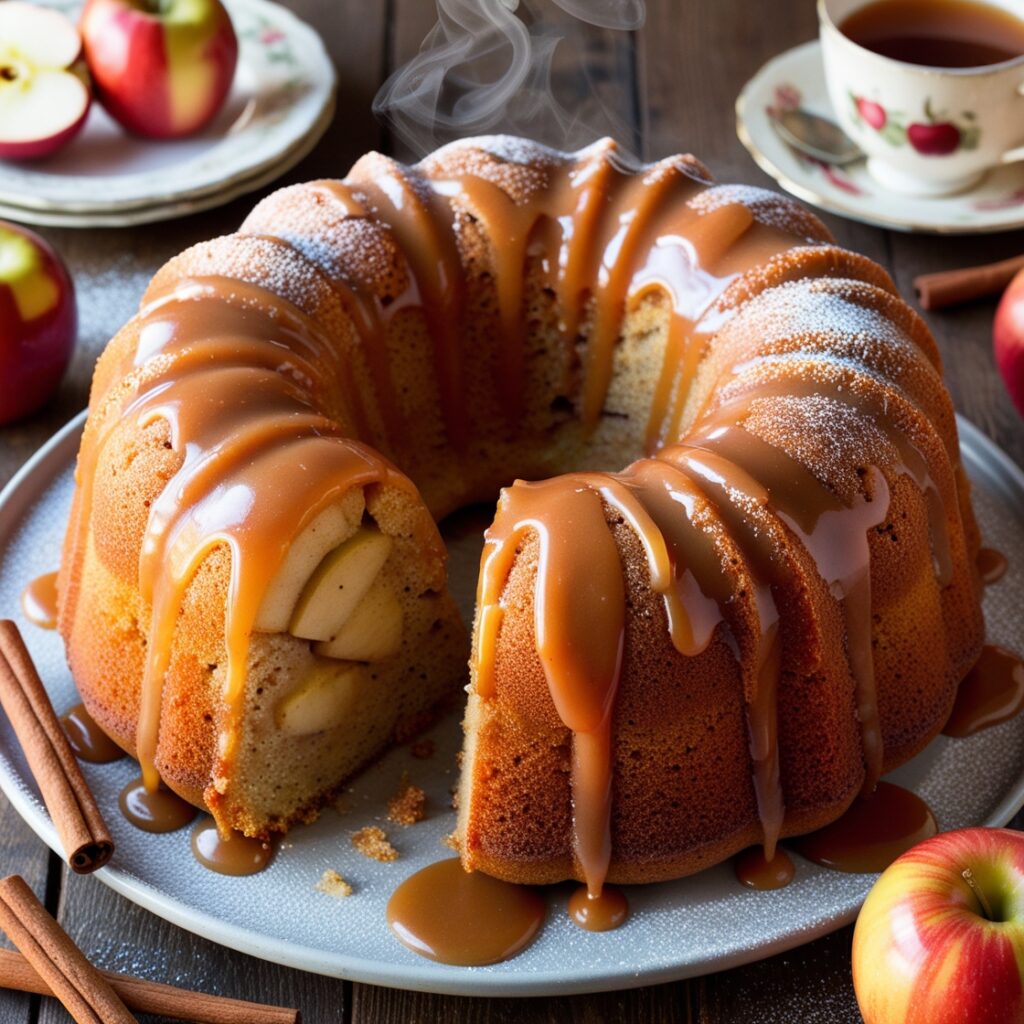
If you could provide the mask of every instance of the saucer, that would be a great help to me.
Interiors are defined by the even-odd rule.
[[[868,174],[864,160],[841,168],[830,166],[795,152],[775,131],[769,110],[799,107],[834,120],[825,82],[820,43],[815,40],[780,54],[764,65],[744,87],[736,102],[737,134],[760,167],[790,193],[815,206],[851,219],[895,230],[937,233],[991,233],[1024,228],[1024,161],[991,170],[976,187],[960,194],[936,198],[922,198],[888,193]]]
[[[319,35],[283,6],[264,0],[225,0],[239,40],[239,59],[232,90],[216,118],[198,134],[173,141],[153,141],[129,135],[111,120],[99,103],[94,103],[83,131],[72,143],[47,159],[31,163],[0,162],[0,205],[5,215],[22,221],[83,227],[160,219],[222,203],[283,173],[315,144],[329,123],[334,101],[335,72]],[[80,0],[44,0],[75,19]]]

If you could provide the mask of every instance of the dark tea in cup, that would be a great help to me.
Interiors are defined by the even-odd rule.
[[[860,46],[894,60],[919,65],[948,68],[970,68],[996,64],[1024,56],[1024,19],[980,0],[875,0],[849,14],[838,26],[842,33]]]

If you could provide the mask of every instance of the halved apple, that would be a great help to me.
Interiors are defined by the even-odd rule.
[[[327,641],[337,636],[342,626],[354,613],[361,600],[369,590],[391,551],[392,539],[371,527],[362,527],[348,540],[325,557],[302,590],[288,629],[293,636],[310,640]]]
[[[36,159],[53,153],[73,138],[85,123],[92,97],[84,65],[76,65],[82,50],[81,38],[75,25],[60,12],[17,0],[0,3],[0,159]]]
[[[365,666],[356,664],[341,665],[336,662],[318,662],[310,670],[304,679],[276,704],[274,715],[278,728],[289,735],[300,736],[328,730],[341,724],[350,713],[359,698],[361,690],[369,685],[369,674]]]
[[[320,656],[349,661],[373,662],[385,659],[397,651],[401,643],[403,620],[402,607],[392,588],[384,579],[378,578],[366,593],[352,614],[343,624],[334,639],[314,644],[314,652]]]
[[[292,543],[285,558],[263,600],[254,627],[257,631],[271,633],[286,632],[303,589],[327,554],[336,549],[357,530],[363,513],[364,502],[361,490],[349,491],[341,502],[333,504],[318,515]]]

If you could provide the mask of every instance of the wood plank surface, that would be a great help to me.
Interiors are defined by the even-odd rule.
[[[849,973],[850,929],[758,964],[690,981],[624,992],[551,999],[493,1000],[424,995],[333,981],[280,968],[228,951],[183,931],[130,904],[95,880],[65,873],[0,796],[0,873],[22,873],[99,965],[231,995],[301,1006],[305,1021],[387,1024],[394,1022],[615,1022],[769,1024],[798,1021],[845,1024],[859,1021]],[[676,0],[648,0],[648,23],[639,33],[612,38],[589,30],[557,52],[553,71],[561,87],[571,85],[574,65],[584,51],[610,112],[630,125],[629,146],[650,159],[689,149],[700,156],[720,179],[771,186],[735,136],[733,106],[738,89],[770,56],[816,35],[815,16],[811,0],[771,5],[770,17],[746,0],[682,3]],[[79,288],[81,331],[75,361],[56,399],[43,412],[21,424],[0,430],[0,485],[4,484],[36,447],[86,403],[93,362],[112,333],[131,315],[148,278],[166,259],[191,243],[235,228],[257,197],[244,198],[217,210],[163,224],[120,230],[44,230],[66,259]],[[280,183],[341,174],[364,151],[377,147],[400,156],[411,155],[370,115],[369,102],[388,71],[413,55],[437,17],[429,1],[293,0],[289,5],[321,31],[339,70],[339,111],[321,145]],[[990,301],[927,318],[940,344],[956,406],[1024,465],[1024,430],[998,379],[990,356],[990,325],[994,304]],[[825,220],[840,242],[887,265],[907,297],[915,274],[1024,252],[1024,234],[948,239],[891,233],[826,215]],[[67,1021],[68,1017],[55,1002],[0,992],[0,1024]]]
[[[60,866],[54,857],[52,864],[49,852],[0,793],[0,877],[15,873],[22,876],[49,909],[53,910],[60,886]],[[21,1024],[34,1018],[40,1003],[39,997],[0,990],[0,1024]],[[13,948],[4,934],[0,931],[0,947]]]
[[[95,879],[65,872],[57,914],[65,929],[92,962],[103,969],[133,975],[189,989],[301,1009],[304,1024],[336,1024],[348,1016],[349,983],[297,971],[229,951],[134,906]],[[65,1024],[71,1018],[55,1000],[44,1000],[39,1018],[40,1024]],[[147,1015],[146,1020],[152,1024],[165,1019]]]
[[[516,999],[494,999],[445,996],[407,992],[358,984],[354,986],[353,1007],[353,1023],[380,1022],[411,1024],[566,1024],[597,1024],[602,1021],[620,1024],[684,1024],[694,1020],[694,1007],[689,1004],[689,991],[686,985],[678,983],[618,992],[581,996]]]

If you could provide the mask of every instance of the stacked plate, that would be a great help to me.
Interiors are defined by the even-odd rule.
[[[168,219],[216,206],[270,183],[300,161],[314,146],[329,124],[334,110],[335,72],[319,35],[284,7],[266,0],[226,0],[239,41],[239,62],[231,95],[214,121],[196,136],[167,143],[130,137],[95,103],[83,132],[70,145],[45,161],[34,163],[0,162],[0,217],[28,223],[77,227],[122,226]],[[46,0],[75,19],[78,4],[69,0]]]

